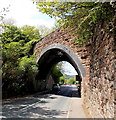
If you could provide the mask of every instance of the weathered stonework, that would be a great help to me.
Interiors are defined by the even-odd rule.
[[[56,48],[59,48],[67,53],[72,56],[73,56],[73,55],[70,50],[67,49],[69,48],[74,52],[76,57],[78,57],[79,60],[80,58],[80,60],[84,65],[85,67],[86,65],[89,60],[84,60],[87,59],[88,59],[89,54],[88,54],[86,49],[88,48],[84,47],[80,49],[77,50],[77,46],[72,44],[72,41],[73,43],[75,39],[74,36],[72,36],[69,32],[71,31],[69,30],[66,31],[62,29],[59,29],[55,31],[46,36],[40,41],[36,44],[34,51],[37,57],[37,62],[38,60],[42,55],[43,54],[46,52],[46,49],[53,47],[54,44],[54,48],[56,45]],[[75,62],[78,64],[78,61]],[[75,60],[74,56],[73,59]],[[82,56],[82,61],[81,59]],[[38,82],[37,84],[39,84]]]
[[[90,58],[90,80],[88,84],[87,91],[88,92],[86,98],[84,98],[84,102],[89,110],[92,117],[93,116],[95,118],[114,118],[114,105],[115,101],[114,96],[114,90],[115,86],[114,85],[114,81],[116,81],[116,48],[115,44],[114,37],[105,32],[103,28],[99,25],[96,30],[96,32],[94,36],[93,35],[93,40],[91,45]]]
[[[75,39],[75,37],[74,37],[69,33],[70,31],[59,29],[53,32],[46,36],[40,41],[36,44],[34,51],[37,57],[40,56],[43,49],[43,48],[47,47],[52,44],[57,43],[61,44],[65,46],[70,47],[70,49],[74,51],[74,52],[78,57],[86,70],[86,75],[82,80],[82,90],[81,95],[82,93],[83,102],[85,107],[89,112],[90,116],[93,118],[114,118],[114,102],[115,104],[114,97],[114,83],[116,76],[116,58],[115,54],[116,46],[114,43],[115,42],[113,37],[108,34],[109,33],[104,32],[104,30],[100,25],[99,28],[98,27],[96,33],[93,37],[93,41],[89,44],[83,47],[79,48],[76,45],[72,44]]]

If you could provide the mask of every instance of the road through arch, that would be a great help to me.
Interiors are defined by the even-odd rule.
[[[55,44],[52,44],[42,49],[40,54],[37,58],[37,62],[39,66],[39,73],[37,77],[38,81],[41,81],[41,88],[43,83],[44,85],[46,82],[47,77],[49,74],[51,70],[54,65],[61,61],[66,61],[70,63],[75,69],[77,71],[79,80],[81,81],[84,76],[85,78],[86,73],[84,68],[77,55],[68,47],[58,43],[53,43]],[[45,88],[45,87],[46,86],[42,87]]]

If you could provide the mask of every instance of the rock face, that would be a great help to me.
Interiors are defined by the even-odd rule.
[[[103,28],[99,25],[96,29],[96,34],[94,35],[92,40],[90,44],[87,45],[80,48],[73,44],[73,42],[75,39],[75,37],[70,34],[70,30],[65,30],[59,29],[53,32],[46,36],[40,41],[35,45],[34,52],[38,58],[38,55],[39,57],[41,53],[43,49],[43,48],[47,47],[52,44],[57,43],[61,44],[68,47],[72,50],[74,51],[74,52],[78,57],[82,63],[86,71],[86,75],[83,79],[82,77],[82,88],[81,92],[83,100],[83,102],[86,108],[89,112],[92,117],[95,118],[114,118],[114,82],[116,78],[116,53],[116,44],[112,35],[110,35],[106,32],[105,32]]]

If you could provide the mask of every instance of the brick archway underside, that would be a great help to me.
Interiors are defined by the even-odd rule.
[[[70,48],[58,43],[53,43],[55,44],[52,44],[48,46],[43,49],[42,50],[40,54],[37,59],[37,62],[39,66],[39,75],[38,75],[40,80],[43,79],[45,80],[47,76],[50,72],[53,66],[54,65],[61,61],[66,61],[70,63],[75,69],[77,71],[78,75],[80,78],[81,80],[85,75],[86,73],[84,68],[82,64],[77,56]]]

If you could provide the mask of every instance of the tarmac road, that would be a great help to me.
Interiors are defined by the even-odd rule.
[[[1,118],[85,118],[85,115],[81,106],[82,102],[80,101],[82,101],[78,94],[76,85],[68,86],[64,85],[66,86],[61,86],[61,90],[60,91],[55,93],[53,92],[52,92],[45,94],[39,95],[41,94],[35,94],[31,96],[29,96],[22,98],[18,98],[16,99],[3,102],[2,107],[2,114],[0,117]]]

